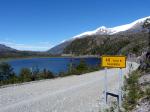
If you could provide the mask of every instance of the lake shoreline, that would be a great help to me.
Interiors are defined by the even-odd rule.
[[[14,60],[27,59],[32,59],[41,58],[39,59],[44,58],[75,58],[73,59],[80,58],[101,58],[98,56],[89,56],[85,55],[87,56],[83,55],[81,56],[55,56],[47,57],[49,56],[43,57],[23,57],[9,58],[0,58],[0,64],[2,62],[6,62]]]
[[[12,77],[9,81],[3,82],[4,86],[6,82],[6,84],[12,83],[10,82],[15,79],[16,82],[13,81],[14,84],[18,83],[34,81],[34,80],[49,79],[59,77],[63,77],[70,76],[75,74],[78,75],[82,75],[80,74],[96,71],[100,69],[98,66],[99,64],[99,59],[97,58],[82,58],[85,60],[81,61],[83,59],[78,58],[74,59],[66,57],[65,58],[61,57],[62,58],[43,58],[39,59],[39,58],[24,59],[9,61],[8,63],[13,69],[14,74],[15,72],[15,77]],[[21,72],[22,74],[21,70],[23,70],[23,68],[24,68],[29,71],[29,77],[24,79],[24,77],[20,77]],[[33,74],[34,73],[36,77],[35,76],[33,80]],[[69,64],[72,63],[72,66]],[[21,78],[23,79],[20,79]]]

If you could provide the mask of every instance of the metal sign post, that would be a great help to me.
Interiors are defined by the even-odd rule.
[[[105,104],[107,104],[107,68],[105,68],[105,73],[104,82],[104,86],[105,98]]]
[[[122,86],[123,82],[122,77],[122,69],[120,67],[119,74],[119,107],[121,107],[122,103]]]

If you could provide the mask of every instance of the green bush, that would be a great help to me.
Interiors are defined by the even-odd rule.
[[[125,81],[126,81],[125,90],[126,92],[124,100],[124,105],[123,105],[126,110],[127,111],[132,110],[135,106],[137,104],[137,100],[143,96],[142,92],[140,88],[140,86],[138,82],[138,79],[140,75],[139,71],[136,71],[132,72],[130,75],[129,73],[129,78],[126,78]]]
[[[14,76],[13,68],[7,63],[3,62],[4,63],[0,63],[0,80],[9,79],[13,76]]]
[[[77,74],[81,74],[86,72],[88,69],[88,67],[85,61],[81,60],[79,64],[80,65],[77,65],[75,69]]]
[[[42,79],[48,79],[55,78],[54,74],[50,71],[45,69],[44,69],[40,76]]]
[[[0,63],[0,87],[2,85],[11,84],[9,83],[14,83],[18,82],[17,76],[16,78],[14,71],[13,73],[13,69],[8,63],[2,62],[4,63]]]
[[[14,84],[22,82],[20,81],[18,76],[15,75],[11,77],[8,81],[9,84]]]
[[[26,82],[31,81],[31,74],[32,74],[30,69],[26,68],[22,68],[20,72],[20,76],[19,74],[20,78],[20,79],[22,82]]]

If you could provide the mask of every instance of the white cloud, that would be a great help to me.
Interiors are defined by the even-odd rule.
[[[28,44],[17,43],[13,42],[5,41],[0,41],[0,44],[4,44],[5,45],[13,48],[19,50],[26,50],[39,51],[45,51],[51,48],[53,46],[49,43],[51,42],[42,42],[35,44],[30,45]]]

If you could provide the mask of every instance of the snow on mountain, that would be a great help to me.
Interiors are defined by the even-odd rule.
[[[126,31],[130,30],[131,28],[132,32],[134,30],[138,31],[136,30],[141,30],[142,29],[142,25],[147,18],[150,18],[150,16],[140,19],[137,20],[129,24],[127,24],[111,28],[108,28],[104,26],[97,28],[96,30],[90,31],[85,32],[75,36],[72,38],[79,38],[84,37],[90,35],[88,36],[93,35],[111,35]]]
[[[142,31],[143,29],[142,24],[143,26],[144,21],[148,18],[150,18],[150,16],[140,19],[137,20],[131,23],[119,26],[114,27],[112,28],[108,28],[104,26],[102,26],[96,29],[96,30],[84,32],[80,34],[75,36],[68,40],[62,42],[56,46],[55,46],[49,50],[48,51],[49,53],[56,54],[61,54],[66,46],[68,45],[74,40],[78,38],[80,38],[93,35],[111,35],[118,34],[122,32],[127,33],[134,33]]]
[[[111,32],[111,30],[110,29],[105,27],[106,26],[101,26],[103,27],[100,27],[93,31],[88,31],[75,36],[72,38],[77,38],[89,35],[100,34],[101,35],[110,34]]]

